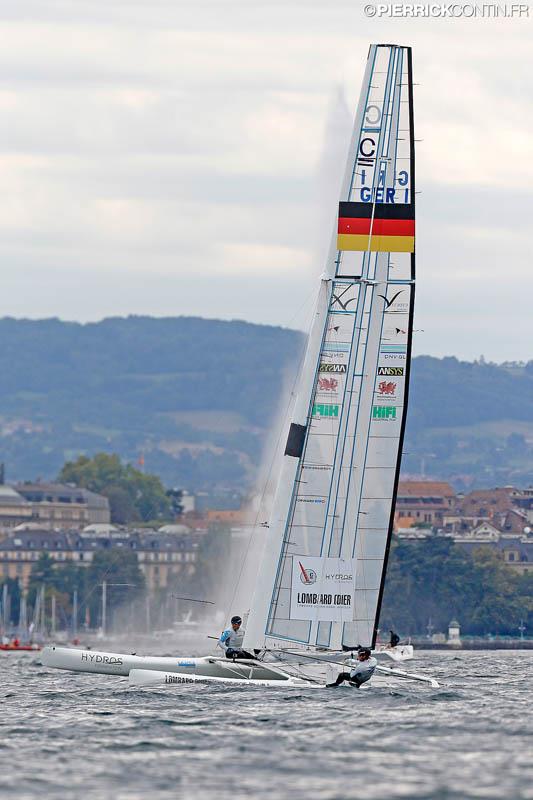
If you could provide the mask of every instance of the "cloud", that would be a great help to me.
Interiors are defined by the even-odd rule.
[[[358,4],[336,0],[262,4],[259,0],[185,3],[172,0],[20,1],[0,8],[5,35],[0,60],[0,250],[4,280],[0,314],[95,319],[114,313],[198,314],[288,325],[305,324],[296,317],[303,297],[314,292],[331,232],[347,140],[370,41],[410,42],[414,49],[418,189],[418,288],[417,297],[418,351],[471,357],[482,352],[489,358],[531,358],[531,315],[523,298],[531,296],[528,231],[532,212],[531,103],[533,68],[527,20],[365,20]]]

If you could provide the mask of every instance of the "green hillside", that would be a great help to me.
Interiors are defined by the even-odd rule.
[[[0,460],[6,463],[8,480],[55,476],[66,459],[103,450],[113,451],[134,462],[144,453],[146,470],[157,472],[167,484],[197,489],[218,485],[237,489],[252,484],[271,425],[286,397],[304,344],[303,335],[291,330],[236,321],[228,322],[195,318],[166,318],[128,317],[82,325],[53,319],[38,321],[0,319]],[[514,372],[499,366],[423,357],[414,360],[408,429],[403,466],[405,471],[453,479],[457,485],[533,482],[533,362]]]

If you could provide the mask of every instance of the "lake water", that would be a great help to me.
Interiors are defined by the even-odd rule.
[[[206,797],[280,800],[389,800],[396,798],[435,800],[478,798],[533,799],[533,764],[531,651],[454,652],[418,652],[408,669],[430,672],[444,684],[439,690],[405,682],[399,689],[374,688],[365,692],[346,688],[313,691],[181,686],[165,689],[129,689],[125,679],[58,672],[41,667],[33,656],[3,655],[0,659],[2,709],[0,790],[11,798],[112,798],[120,800],[178,798],[201,800]]]

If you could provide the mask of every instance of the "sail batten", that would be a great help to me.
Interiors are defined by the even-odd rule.
[[[265,549],[247,627],[245,646],[275,647],[290,641],[299,646],[341,647],[374,643],[390,538],[406,411],[414,288],[415,211],[411,57],[409,48],[390,45],[371,46],[340,198],[338,224],[332,236],[325,277],[321,287],[295,407]]]

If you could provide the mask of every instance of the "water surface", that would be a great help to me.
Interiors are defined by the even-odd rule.
[[[2,714],[0,790],[13,798],[115,798],[124,800],[178,798],[201,800],[210,795],[219,798],[257,798],[261,800],[387,800],[398,798],[433,800],[480,798],[533,799],[531,707],[531,653],[526,651],[461,652],[461,653],[419,652],[409,668],[433,673],[443,684],[439,690],[406,683],[398,689],[378,688],[359,692],[350,688],[312,691],[210,686],[177,686],[170,689],[129,689],[126,679],[59,672],[40,667],[33,656],[4,655],[0,659]]]

